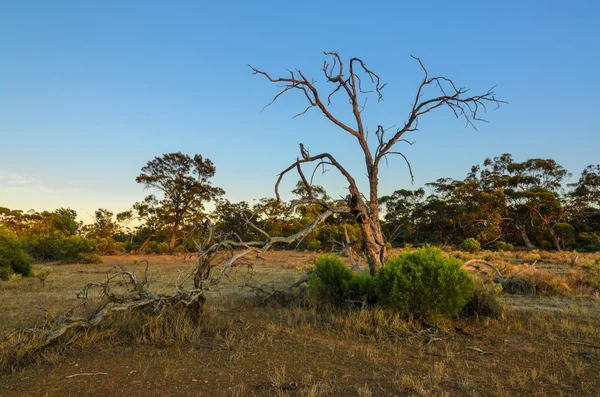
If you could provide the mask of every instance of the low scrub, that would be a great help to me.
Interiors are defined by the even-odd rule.
[[[359,275],[348,268],[344,262],[337,256],[322,256],[317,260],[315,270],[309,280],[309,290],[313,296],[324,301],[330,302],[336,305],[341,305],[345,303],[354,303],[358,302],[375,303],[376,299],[374,285],[374,280],[369,274],[365,273]]]
[[[0,279],[5,280],[9,279],[14,273],[23,276],[30,276],[32,273],[31,263],[30,259],[23,249],[18,238],[8,231],[0,228]]]
[[[474,282],[472,278],[462,267],[462,262],[454,258],[444,257],[440,249],[427,247],[393,257],[379,270],[375,281],[377,294],[381,303],[400,310],[407,310],[416,315],[438,314],[454,316],[458,315],[463,307],[470,299],[474,289]]]
[[[30,237],[25,243],[24,247],[31,257],[39,261],[59,261],[65,263],[79,263],[81,259],[85,260],[88,255],[98,254],[98,246],[95,241],[79,236],[66,236],[56,233],[47,234]],[[91,263],[89,262],[80,262],[83,263]]]
[[[472,253],[480,252],[481,248],[480,242],[475,239],[470,237],[463,240],[462,245],[462,250]]]
[[[436,314],[456,316],[470,299],[475,288],[473,279],[462,267],[462,262],[453,258],[445,258],[440,249],[427,247],[411,252],[406,252],[392,258],[380,269],[375,277],[371,277],[368,273],[358,274],[348,268],[342,260],[334,256],[323,256],[317,261],[315,270],[309,281],[309,291],[319,299],[336,305],[349,304],[373,305],[378,304],[419,316]]]

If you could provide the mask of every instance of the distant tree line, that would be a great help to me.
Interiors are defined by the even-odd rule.
[[[589,165],[575,181],[562,166],[552,159],[531,159],[521,162],[515,162],[510,154],[503,154],[473,167],[463,180],[443,178],[414,190],[402,189],[380,199],[384,216],[380,221],[388,243],[395,246],[431,244],[460,246],[466,239],[475,240],[484,248],[506,250],[518,246],[530,249],[538,248],[550,250],[576,249],[584,251],[600,250],[600,165]],[[156,191],[126,211],[117,214],[102,208],[96,210],[91,224],[82,224],[74,210],[64,207],[51,212],[23,211],[0,207],[0,227],[20,241],[25,252],[35,261],[94,262],[99,260],[98,256],[120,253],[146,253],[193,252],[195,248],[188,237],[202,238],[202,225],[208,218],[217,231],[245,241],[264,239],[260,229],[272,236],[292,235],[311,223],[321,210],[317,204],[300,206],[290,215],[288,205],[271,198],[262,198],[252,205],[245,201],[234,203],[223,197],[225,191],[209,183],[216,170],[211,161],[199,155],[192,157],[179,153],[170,153],[149,162],[135,180]],[[360,250],[362,242],[361,229],[350,213],[340,213],[330,217],[316,228],[302,241],[290,248],[334,251],[351,241]],[[343,200],[333,200],[321,186],[312,186],[311,194],[334,205],[343,205]],[[302,180],[292,192],[297,200],[309,194]],[[211,200],[215,203],[213,212],[205,211],[204,203]]]
[[[483,247],[507,248],[511,245],[519,245],[527,248],[556,249],[598,250],[600,243],[600,165],[587,166],[576,181],[569,183],[571,176],[562,166],[552,159],[531,159],[521,162],[515,162],[510,154],[504,154],[498,157],[485,159],[484,164],[473,166],[464,180],[444,178],[425,185],[432,192],[427,196],[425,189],[407,190],[403,189],[381,199],[385,212],[383,223],[388,240],[398,244],[406,243],[417,244],[425,243],[455,245],[468,238],[476,239]]]

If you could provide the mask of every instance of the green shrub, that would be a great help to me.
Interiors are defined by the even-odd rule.
[[[174,252],[179,253],[185,253],[186,251],[186,246],[184,245],[176,245],[174,248]]]
[[[504,312],[504,308],[498,296],[498,295],[501,290],[489,285],[486,285],[480,282],[476,282],[475,287],[470,299],[461,310],[461,314],[469,316],[482,316],[496,318],[500,317]]]
[[[499,240],[495,242],[494,247],[497,251],[513,251],[514,249],[513,245],[509,243]]]
[[[73,263],[78,262],[80,254],[96,254],[98,251],[98,246],[95,241],[79,236],[74,235],[70,236],[65,236],[58,233],[53,233],[33,236],[32,236],[25,242],[25,250],[35,259],[41,261],[60,261],[66,263]]]
[[[426,247],[391,258],[378,272],[375,281],[375,289],[380,302],[391,307],[402,310],[407,310],[416,315],[439,314],[456,316],[471,297],[474,287],[474,282],[472,278],[462,267],[462,262],[454,258],[444,258],[441,249]]]
[[[158,243],[156,247],[159,254],[165,254],[169,253],[170,249],[169,244],[165,242],[160,242],[162,243]]]
[[[386,250],[388,251],[392,250],[393,246],[392,246],[391,242],[386,242],[385,245]]]
[[[471,253],[475,253],[480,251],[481,247],[479,242],[475,239],[470,237],[463,240],[462,245],[462,249]]]
[[[74,260],[74,263],[85,264],[99,264],[103,262],[101,258],[98,254],[92,253],[79,253],[76,260]]]
[[[594,251],[600,249],[600,234],[596,233],[585,232],[578,234],[576,240],[577,246],[583,251],[589,251],[587,252]]]
[[[82,254],[96,254],[98,251],[98,246],[95,241],[79,236],[68,236],[70,237],[63,238],[57,241],[59,248],[59,256],[58,260],[66,261],[67,262],[78,261]]]
[[[308,244],[308,249],[312,251],[317,251],[321,249],[321,243],[319,240],[315,239]]]
[[[23,249],[21,243],[17,237],[8,231],[0,228],[0,269],[3,269],[0,276],[3,279],[9,278],[13,272],[24,276],[28,276],[32,274],[31,262],[30,259]]]
[[[349,269],[345,263],[337,256],[321,256],[316,263],[315,271],[309,279],[309,291],[319,299],[330,302],[337,305],[341,305],[347,301],[366,301],[366,303],[374,303],[376,300],[374,293],[374,279],[368,274],[364,273],[360,275]]]

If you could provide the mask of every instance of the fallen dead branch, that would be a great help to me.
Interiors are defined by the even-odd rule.
[[[584,346],[593,348],[600,349],[600,345],[598,345],[582,342],[572,341],[574,342],[569,342],[572,344]]]
[[[71,375],[65,376],[66,379],[68,379],[80,376],[95,376],[102,375],[107,376],[108,374],[109,373],[101,372],[97,372],[95,373],[79,373]]]
[[[476,347],[466,347],[466,349],[470,350],[475,351],[481,355],[492,355],[493,353],[494,352],[490,352],[484,351]]]
[[[493,281],[502,285],[505,290],[512,290],[516,282],[516,279],[521,275],[525,273],[536,269],[537,260],[525,269],[515,274],[508,277],[502,274],[496,266],[491,263],[481,259],[472,259],[464,263],[463,267],[470,267],[474,268],[478,270],[480,269],[478,265],[484,265],[490,268],[494,271],[496,276],[493,277]]]

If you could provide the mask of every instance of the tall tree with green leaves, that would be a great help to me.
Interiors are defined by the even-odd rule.
[[[144,184],[146,188],[154,188],[162,193],[163,198],[160,202],[162,207],[161,213],[165,224],[170,226],[170,241],[169,246],[172,251],[178,238],[178,233],[187,216],[194,212],[203,211],[203,203],[225,194],[222,188],[212,186],[210,180],[215,174],[216,168],[210,159],[204,159],[199,153],[192,156],[179,152],[165,154],[161,157],[156,157],[150,161],[141,169],[141,173],[136,178],[136,182]]]

